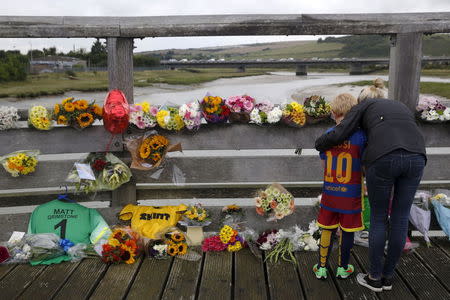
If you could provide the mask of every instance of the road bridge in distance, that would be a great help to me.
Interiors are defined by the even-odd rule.
[[[237,61],[233,60],[179,60],[161,60],[160,65],[171,69],[186,68],[235,68],[241,72],[245,72],[247,67],[271,68],[276,67],[296,67],[296,75],[301,76],[307,75],[307,70],[308,66],[325,65],[348,65],[350,75],[357,75],[364,74],[363,67],[369,65],[381,66],[385,65],[389,65],[389,58],[323,58],[301,59],[270,59],[264,60],[260,59],[250,60],[241,60]],[[444,63],[448,64],[450,61],[450,57],[443,56],[445,57],[422,57],[422,64],[427,63]]]

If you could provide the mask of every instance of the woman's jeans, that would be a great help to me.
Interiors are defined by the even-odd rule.
[[[417,188],[420,182],[425,164],[425,159],[424,155],[413,153],[400,149],[392,152],[376,160],[373,164],[369,166],[366,172],[366,179],[371,212],[370,222],[369,241],[370,275],[372,279],[389,278],[393,276],[394,270],[402,252],[406,241],[410,210]],[[387,256],[383,264],[384,249],[386,237],[386,233],[388,233],[388,245]],[[392,206],[389,219],[388,220],[389,203],[393,190],[393,195]]]

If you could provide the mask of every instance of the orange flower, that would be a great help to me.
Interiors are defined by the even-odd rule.
[[[93,105],[92,106],[93,112],[97,115],[101,117],[103,112],[102,108],[99,106],[95,104]]]
[[[93,118],[92,114],[88,113],[82,113],[77,117],[77,121],[80,127],[83,128],[84,128],[90,125],[94,122],[94,118]]]
[[[139,150],[140,157],[144,159],[149,157],[147,156],[149,156],[151,151],[150,152],[150,148],[146,143],[142,143]]]
[[[86,110],[88,107],[88,102],[85,100],[79,100],[75,102],[75,107],[79,110]]]
[[[60,115],[57,120],[57,124],[67,125],[67,118],[65,116],[61,115]]]
[[[72,101],[73,100],[75,99],[73,97],[69,97],[69,98],[64,99],[62,102],[63,105],[67,103]]]
[[[73,103],[69,102],[68,102],[64,104],[64,109],[68,112],[73,112],[75,109],[75,107]]]
[[[55,104],[54,109],[54,114],[57,115],[58,115],[60,111],[60,107],[59,104]]]
[[[274,200],[270,202],[270,206],[273,210],[274,209],[277,207],[278,203]]]

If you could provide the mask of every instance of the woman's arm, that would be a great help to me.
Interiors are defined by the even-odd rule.
[[[369,103],[369,100],[365,100],[352,108],[347,114],[340,124],[338,125],[332,130],[324,134],[318,138],[315,142],[315,146],[316,150],[323,152],[334,146],[338,145],[345,141],[360,125],[361,120],[365,109]]]

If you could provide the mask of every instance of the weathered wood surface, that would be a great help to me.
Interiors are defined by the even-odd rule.
[[[384,14],[298,14],[284,15],[280,14],[252,15],[197,15],[175,16],[127,17],[91,17],[69,16],[54,17],[50,16],[0,16],[0,37],[7,38],[30,38],[73,37],[163,37],[178,36],[200,36],[269,35],[306,35],[329,34],[387,34],[407,32],[426,32],[433,33],[450,31],[450,12],[435,12],[433,13],[406,13]]]
[[[389,67],[389,98],[399,100],[410,108],[414,113],[419,100],[419,95],[421,68],[422,48],[422,33],[401,33],[391,38],[390,62]]]
[[[38,149],[43,154],[78,153],[105,151],[112,137],[110,133],[105,130],[103,126],[95,126],[85,129],[81,132],[69,127],[61,127],[55,128],[50,131],[43,131],[27,128],[4,131],[0,131],[0,155],[4,155],[15,151],[22,150]],[[122,137],[116,134],[111,141],[110,151],[123,151]]]
[[[133,96],[133,39],[127,38],[107,38],[108,60],[108,68],[109,86],[109,90],[115,89],[119,89],[123,91],[129,103],[134,103]]]
[[[247,248],[234,254],[228,253],[208,253],[204,261],[191,262],[178,259],[157,260],[146,258],[133,265],[114,265],[109,267],[97,259],[87,259],[78,264],[66,262],[59,265],[42,266],[16,265],[0,281],[0,292],[3,299],[13,299],[17,297],[21,299],[94,299],[99,295],[103,299],[181,299],[331,299],[371,299],[375,297],[382,299],[449,299],[450,293],[442,284],[442,280],[449,279],[438,274],[414,254],[403,255],[398,269],[395,274],[393,282],[393,290],[376,294],[358,285],[355,280],[355,275],[345,280],[338,280],[333,277],[335,269],[337,250],[332,253],[332,268],[330,276],[327,280],[317,280],[311,268],[318,260],[318,252],[300,252],[296,253],[299,264],[296,266],[285,263],[273,265],[255,257]],[[368,261],[368,248],[354,246],[352,263],[361,271],[367,271]],[[437,247],[432,253],[437,260],[450,258]],[[446,245],[447,241],[438,238],[438,244]]]

